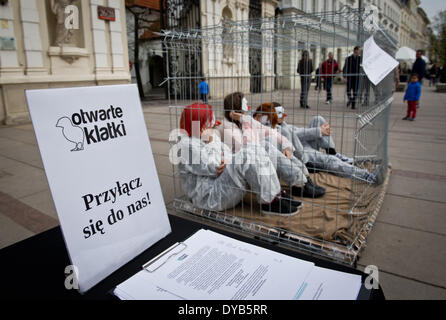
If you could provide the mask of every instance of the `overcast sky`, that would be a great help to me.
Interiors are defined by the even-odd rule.
[[[446,10],[446,1],[444,0],[421,0],[420,8],[421,6],[426,12],[430,20],[433,21],[434,16],[440,11],[445,10]]]

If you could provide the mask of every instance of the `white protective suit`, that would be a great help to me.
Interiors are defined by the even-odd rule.
[[[241,120],[242,130],[234,123],[224,118],[223,125],[219,128],[221,136],[224,137],[225,144],[236,153],[241,148],[249,144],[263,146],[275,168],[280,179],[282,179],[287,185],[300,187],[304,186],[307,182],[308,171],[305,166],[300,160],[293,156],[289,159],[280,151],[289,148],[294,152],[294,147],[288,139],[275,130],[262,124],[250,116],[243,115]]]
[[[281,190],[280,183],[273,165],[262,146],[250,144],[246,145],[233,155],[230,149],[219,139],[218,134],[214,134],[212,142],[207,143],[198,138],[181,135],[175,151],[178,157],[178,165],[182,187],[187,197],[197,207],[208,210],[221,211],[235,207],[243,198],[247,189],[251,189],[257,196],[259,203],[271,203]],[[226,163],[226,167],[221,175],[217,176],[217,167],[222,164],[223,154]]]
[[[286,122],[281,123],[283,124],[278,124],[276,127],[277,131],[280,132],[282,136],[286,137],[292,144],[294,148],[293,155],[303,163],[307,163],[308,161],[308,157],[304,151],[304,148],[299,138],[298,133],[298,129],[295,127],[286,123]]]
[[[342,160],[335,156],[320,152],[320,149],[336,148],[331,136],[323,136],[320,127],[327,121],[321,116],[314,116],[308,128],[299,128],[286,124],[286,127],[293,127],[295,134],[303,145],[304,151],[308,161],[314,164],[316,168],[327,171],[340,176],[350,178],[355,178],[365,180],[369,177],[369,172],[364,169],[356,167]],[[282,123],[282,127],[285,123],[285,122]]]

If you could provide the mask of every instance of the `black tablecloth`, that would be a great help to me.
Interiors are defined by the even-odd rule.
[[[139,271],[142,265],[175,243],[184,240],[203,227],[203,225],[178,217],[169,215],[172,228],[172,233],[148,249],[105,279],[84,295],[80,295],[77,291],[65,289],[65,268],[71,264],[67,252],[62,234],[59,227],[52,229],[0,250],[0,263],[1,267],[0,280],[2,298],[15,299],[31,298],[36,299],[98,299],[103,300],[116,299],[111,293],[113,288]],[[351,273],[360,274],[365,278],[364,274],[355,269],[323,260],[253,239],[242,237],[232,233],[210,227],[206,228],[237,239],[301,259],[312,261],[318,266]],[[358,297],[359,300],[380,299],[385,298],[381,290],[368,290],[363,286]]]

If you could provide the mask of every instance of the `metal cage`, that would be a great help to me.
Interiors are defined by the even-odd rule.
[[[363,29],[365,12],[350,9],[333,12],[285,16],[244,21],[234,21],[223,19],[221,25],[185,30],[175,30],[163,31],[162,36],[168,62],[168,86],[171,130],[178,128],[181,112],[184,107],[200,100],[198,85],[203,76],[210,86],[208,103],[212,106],[218,119],[223,120],[223,99],[227,94],[237,91],[244,92],[252,109],[264,102],[279,102],[286,110],[288,123],[300,127],[307,127],[313,117],[319,115],[327,119],[338,152],[354,160],[353,166],[374,172],[376,168],[383,179],[382,183],[370,183],[356,178],[342,177],[335,172],[325,170],[310,174],[315,182],[326,188],[327,192],[321,199],[302,198],[304,211],[297,216],[278,219],[272,219],[261,214],[252,194],[248,192],[243,201],[224,211],[211,211],[194,206],[185,196],[181,187],[177,167],[173,166],[174,191],[175,195],[173,206],[177,211],[229,226],[261,238],[347,264],[355,264],[361,249],[365,246],[367,234],[372,228],[384,196],[389,174],[387,149],[389,114],[392,101],[393,72],[375,87],[361,69],[356,75],[358,81],[355,99],[356,109],[347,108],[348,100],[344,78],[352,75],[342,72],[344,60],[357,44],[361,46],[371,34]],[[340,72],[333,75],[332,102],[326,105],[324,90],[315,89],[324,74],[299,75],[297,68],[303,50],[307,50],[316,70],[331,51],[339,64]],[[394,40],[382,30],[374,33],[375,42],[392,56],[395,50]],[[311,84],[307,97],[310,108],[300,108],[301,80],[309,76]]]

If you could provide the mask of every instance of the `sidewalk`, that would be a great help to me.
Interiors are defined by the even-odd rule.
[[[403,93],[396,93],[391,113],[389,147],[389,153],[393,168],[391,179],[385,200],[377,222],[368,239],[368,245],[358,263],[358,269],[373,264],[380,268],[379,279],[387,299],[446,299],[446,197],[442,194],[446,188],[446,113],[444,109],[446,94],[437,93],[425,85],[423,89],[422,104],[415,122],[401,121],[406,111],[402,99]],[[0,127],[0,249],[58,225],[57,217],[43,168],[32,126],[32,124],[11,127]],[[166,101],[151,101],[144,104],[144,113],[166,205],[173,201],[172,167],[168,159],[169,146],[167,140],[170,129],[169,112]]]

